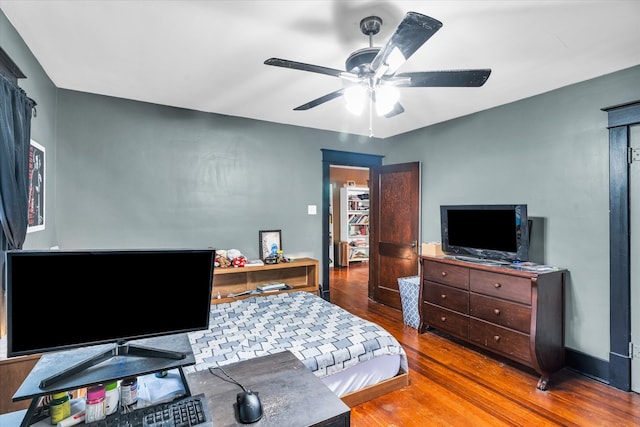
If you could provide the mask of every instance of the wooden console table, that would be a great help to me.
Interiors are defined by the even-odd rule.
[[[12,396],[17,390],[39,360],[40,354],[35,355],[21,356],[8,358],[0,360],[0,414],[12,412],[21,409],[26,409],[29,405],[30,401],[12,402]]]
[[[292,288],[284,292],[303,291],[317,293],[319,285],[319,261],[309,258],[298,258],[288,263],[268,264],[261,266],[230,267],[224,268],[214,268],[212,303],[216,303],[233,301],[235,299],[226,297],[230,294],[235,294],[249,290],[255,290],[258,285],[274,282],[283,282]],[[235,297],[237,298],[248,297],[247,296]]]
[[[224,371],[244,387],[258,393],[263,409],[263,416],[256,426],[293,427],[311,426],[324,427],[345,427],[350,425],[350,408],[337,396],[298,359],[289,350],[223,366]],[[214,426],[241,426],[237,415],[236,395],[243,390],[237,385],[233,383],[219,370],[213,369],[213,373],[208,370],[199,371],[187,374],[186,379],[192,394],[204,393],[207,399]]]

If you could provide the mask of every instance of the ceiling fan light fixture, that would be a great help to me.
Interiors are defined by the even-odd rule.
[[[367,103],[368,95],[368,90],[365,86],[359,85],[351,85],[344,89],[344,96],[347,110],[355,115],[361,115]]]
[[[394,107],[399,100],[399,92],[397,88],[393,86],[383,85],[376,88],[374,92],[374,100],[376,111],[377,116],[384,116],[392,111]]]
[[[491,69],[474,69],[407,72],[396,74],[397,70],[428,40],[442,27],[442,23],[436,19],[417,12],[409,11],[382,47],[373,47],[373,36],[379,33],[383,20],[376,16],[365,17],[360,23],[360,31],[369,38],[369,46],[355,51],[346,60],[344,70],[277,58],[268,58],[264,64],[269,65],[317,73],[340,78],[343,84],[341,88],[294,108],[293,111],[305,111],[344,95],[347,109],[355,114],[360,114],[367,108],[371,123],[375,108],[377,115],[392,118],[406,111],[399,101],[398,88],[455,87],[480,87],[485,83],[491,73]]]
[[[388,75],[394,74],[401,65],[406,62],[406,58],[404,56],[402,52],[398,47],[394,47],[391,52],[387,58],[387,63],[385,64],[388,68],[385,74]]]

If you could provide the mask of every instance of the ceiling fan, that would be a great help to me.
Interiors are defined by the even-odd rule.
[[[318,73],[338,77],[343,80],[343,87],[295,108],[296,111],[307,110],[344,95],[348,104],[351,92],[364,92],[370,107],[374,104],[387,104],[377,113],[386,117],[392,117],[405,111],[399,102],[396,88],[409,87],[478,87],[484,84],[491,73],[490,69],[449,70],[396,73],[399,67],[442,27],[442,23],[434,18],[415,12],[408,12],[393,34],[383,47],[373,47],[373,36],[381,30],[382,19],[376,16],[370,16],[361,20],[360,27],[363,34],[369,36],[369,47],[357,50],[348,57],[345,64],[346,70],[342,70],[277,58],[269,58],[264,63],[269,65]],[[386,96],[391,91],[390,98]]]

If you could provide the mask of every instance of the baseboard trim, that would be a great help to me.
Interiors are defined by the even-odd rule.
[[[581,374],[602,382],[606,384],[610,384],[609,367],[609,362],[605,360],[597,358],[569,348],[565,348],[565,366]]]

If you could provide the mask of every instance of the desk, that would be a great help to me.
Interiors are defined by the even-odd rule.
[[[289,351],[274,354],[224,366],[224,371],[245,387],[259,394],[263,409],[263,417],[251,426],[260,427],[273,426],[281,427],[290,426],[294,427],[311,426],[336,427],[350,425],[350,408],[345,404],[318,378],[298,359]],[[205,393],[215,427],[244,425],[237,420],[236,395],[243,390],[237,385],[232,383],[217,369],[217,376],[207,370],[187,374],[186,379],[192,394]]]
[[[345,427],[350,425],[350,408],[332,392],[290,352],[287,351],[225,366],[224,370],[244,386],[258,393],[263,407],[263,417],[257,422],[250,425],[253,427],[300,427],[307,426],[330,427]],[[192,395],[204,393],[215,427],[236,426],[246,426],[237,420],[235,404],[237,393],[241,391],[241,387],[227,381],[221,372],[218,376],[211,374],[208,370],[185,374],[187,385]],[[23,410],[7,414],[0,415],[0,426],[18,426],[28,411]]]

